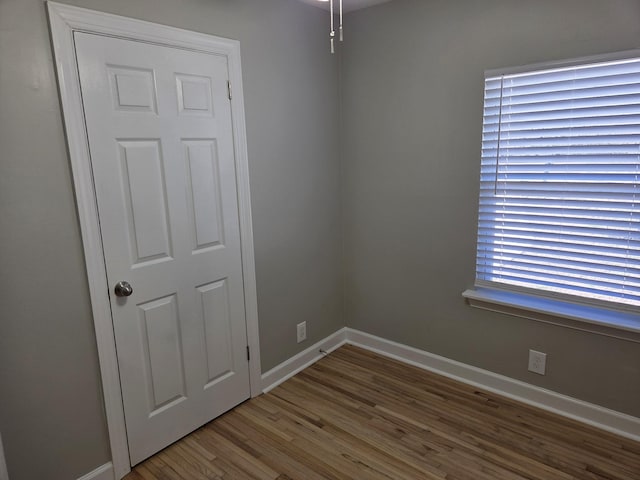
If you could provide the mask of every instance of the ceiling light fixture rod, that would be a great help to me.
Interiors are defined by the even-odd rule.
[[[343,42],[343,0],[339,0],[340,17],[339,34],[339,38],[340,42]]]
[[[334,21],[334,3],[333,5],[334,0],[330,0],[330,18],[331,16],[330,23],[331,24],[330,31],[330,46],[331,54],[335,54],[334,41],[335,36]]]

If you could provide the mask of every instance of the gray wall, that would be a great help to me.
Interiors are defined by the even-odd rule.
[[[53,68],[45,10],[42,0],[0,0],[0,426],[11,480],[67,480],[76,478],[110,460],[102,403],[97,358],[80,235]],[[344,325],[341,278],[340,187],[337,129],[332,120],[338,117],[337,59],[328,55],[326,39],[327,14],[293,0],[74,0],[76,5],[241,40],[256,256],[257,283],[263,371],[270,368]],[[309,340],[297,346],[294,325],[306,319]]]
[[[397,0],[348,15],[342,82],[343,112],[345,129],[343,174],[347,317],[348,326],[640,417],[640,345],[536,322],[477,310],[465,305],[460,293],[473,285],[482,120],[483,70],[640,47],[640,3],[636,0],[458,0]],[[527,351],[531,347],[548,353],[546,377],[527,372]]]

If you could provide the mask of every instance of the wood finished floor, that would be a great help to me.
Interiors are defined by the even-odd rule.
[[[481,480],[508,479],[553,480],[557,479],[640,480],[640,444],[383,357],[352,346],[344,346],[267,394],[246,402],[139,465],[125,479],[130,480],[242,479],[316,480],[327,479],[394,480],[437,479]]]

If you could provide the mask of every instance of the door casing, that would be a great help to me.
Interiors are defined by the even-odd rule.
[[[104,259],[83,109],[74,45],[74,32],[80,31],[202,52],[221,54],[228,58],[230,80],[232,91],[231,105],[241,243],[242,267],[248,343],[250,350],[250,389],[252,397],[262,394],[255,268],[244,108],[241,70],[240,45],[237,41],[53,2],[47,3],[58,83],[71,164],[84,252],[96,338],[114,474],[118,480],[130,471],[129,456],[119,375]]]

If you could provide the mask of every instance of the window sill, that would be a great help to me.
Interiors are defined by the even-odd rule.
[[[617,311],[563,301],[535,297],[525,294],[502,291],[481,287],[464,291],[462,295],[466,298],[470,306],[478,308],[574,329],[640,343],[640,316],[629,312]]]

